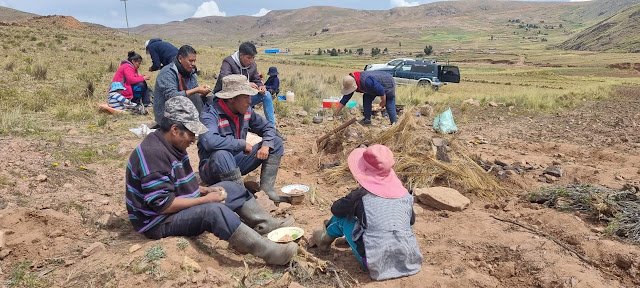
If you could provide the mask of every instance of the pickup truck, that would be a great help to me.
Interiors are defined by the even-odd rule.
[[[398,85],[414,85],[429,86],[437,91],[439,88],[447,83],[460,83],[460,74],[458,66],[446,65],[441,65],[433,61],[421,60],[407,60],[400,63],[392,69],[379,69],[380,71],[384,71],[392,74]]]

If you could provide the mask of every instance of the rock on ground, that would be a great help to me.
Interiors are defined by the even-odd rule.
[[[196,261],[192,259],[187,256],[184,256],[182,267],[185,270],[190,270],[196,272],[197,272],[201,271],[201,267]]]
[[[458,192],[457,190],[445,187],[433,187],[429,188],[419,188],[414,190],[415,195],[420,202],[435,209],[453,211],[461,211],[467,208],[470,203],[469,199]]]
[[[562,167],[556,165],[552,165],[545,169],[543,173],[544,174],[550,175],[556,177],[562,177],[563,175],[563,171]]]
[[[106,250],[106,245],[100,242],[95,242],[92,244],[82,252],[82,257],[85,258],[94,254],[100,251],[105,250]]]

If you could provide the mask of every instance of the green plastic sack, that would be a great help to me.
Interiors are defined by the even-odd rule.
[[[433,123],[433,127],[437,132],[445,134],[449,134],[457,132],[458,130],[456,125],[454,119],[452,112],[450,108],[449,108],[434,119]]]

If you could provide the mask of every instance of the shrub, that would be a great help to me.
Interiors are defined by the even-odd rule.
[[[47,74],[48,68],[42,65],[38,64],[33,68],[31,76],[32,75],[36,80],[46,80],[47,78]]]
[[[7,63],[4,68],[5,68],[6,71],[11,72],[14,70],[15,66],[15,62],[11,61],[12,62]]]

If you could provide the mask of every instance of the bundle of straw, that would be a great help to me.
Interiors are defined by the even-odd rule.
[[[393,151],[396,162],[394,170],[406,187],[410,190],[438,185],[453,186],[466,192],[471,192],[481,196],[492,198],[504,192],[494,177],[483,169],[470,157],[466,148],[452,137],[447,136],[451,149],[448,153],[452,163],[443,162],[436,159],[432,152],[430,139],[422,132],[426,128],[417,126],[415,117],[409,113],[405,113],[398,122],[389,129],[378,135],[371,134],[366,136],[364,142],[368,145],[379,144],[387,146]],[[335,182],[344,181],[354,181],[346,163],[325,172],[328,179]],[[350,151],[358,145],[345,150]]]

